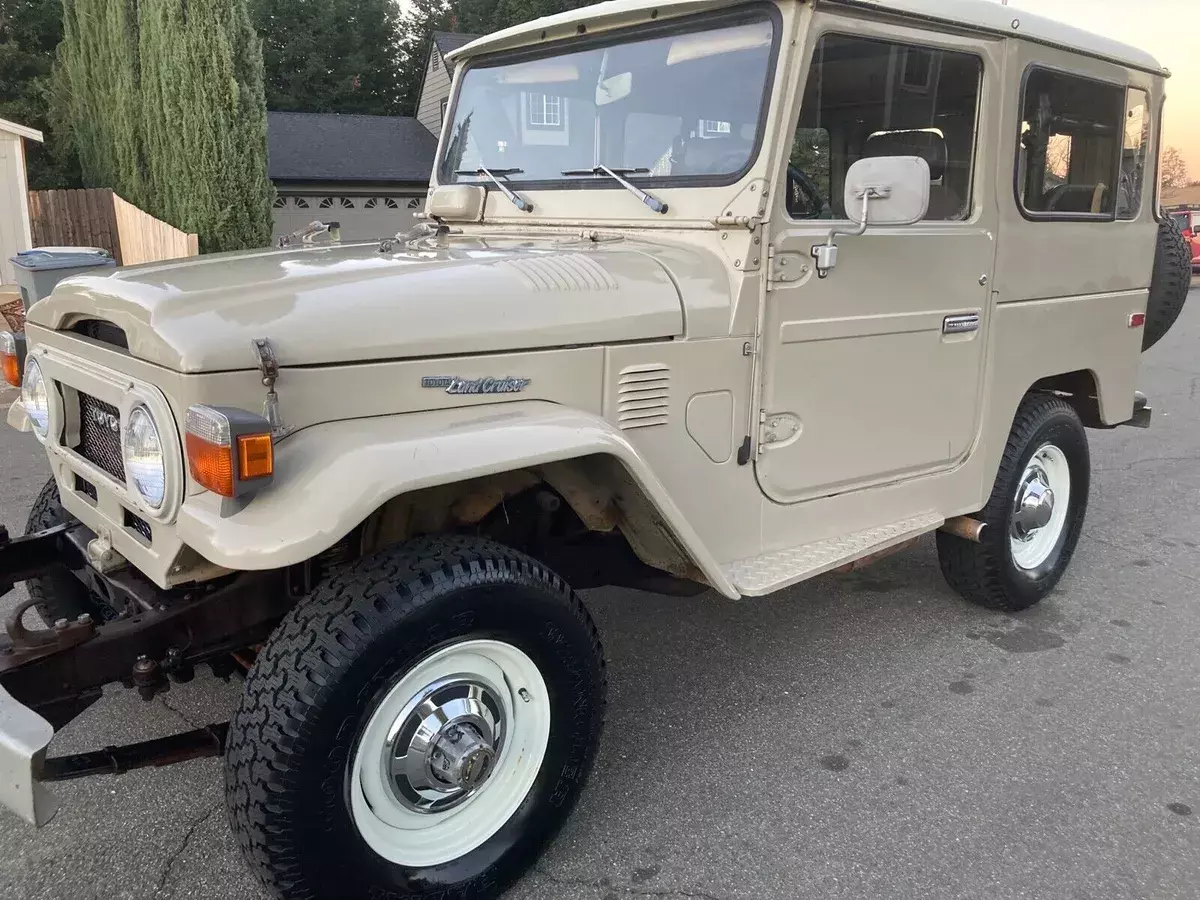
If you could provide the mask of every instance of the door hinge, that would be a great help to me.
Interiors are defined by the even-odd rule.
[[[767,256],[767,290],[771,291],[774,284],[784,284],[798,281],[808,275],[810,270],[809,259],[799,252],[791,251],[779,251],[772,245],[768,245]]]
[[[760,453],[764,450],[778,449],[793,443],[799,438],[802,430],[802,425],[799,417],[791,413],[768,413],[764,410],[760,410],[759,436],[758,447]]]

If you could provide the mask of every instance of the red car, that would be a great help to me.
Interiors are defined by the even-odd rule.
[[[1169,213],[1177,221],[1183,234],[1191,249],[1193,274],[1200,273],[1200,210],[1180,210]]]

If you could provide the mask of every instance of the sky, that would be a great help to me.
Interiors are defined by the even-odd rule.
[[[1186,157],[1191,179],[1200,179],[1200,39],[1200,2],[1195,0],[1010,0],[1009,7],[1025,9],[1138,47],[1154,55],[1173,75],[1166,83],[1167,99],[1165,110],[1165,146],[1176,146]]]

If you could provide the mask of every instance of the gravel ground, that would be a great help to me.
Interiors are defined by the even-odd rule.
[[[1091,433],[1095,471],[1088,521],[1072,570],[1055,595],[1031,613],[1008,615],[975,610],[953,596],[940,577],[931,540],[853,576],[820,578],[764,600],[735,603],[710,595],[688,601],[608,589],[588,596],[610,656],[611,712],[598,764],[580,806],[555,844],[509,896],[521,900],[609,900],[642,896],[718,900],[1008,898],[1194,900],[1200,879],[1200,580],[1200,299],[1194,295],[1179,326],[1144,359],[1142,383],[1156,410],[1154,428]],[[263,897],[238,854],[225,821],[218,761],[204,760],[162,769],[68,783],[57,788],[64,810],[40,833],[0,814],[0,898],[214,898],[240,900]],[[116,689],[57,736],[52,751],[69,753],[225,719],[238,687],[201,676],[149,704]],[[33,439],[0,427],[0,521],[19,531],[46,469]]]

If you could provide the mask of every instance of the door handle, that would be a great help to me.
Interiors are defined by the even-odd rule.
[[[980,316],[977,312],[968,314],[950,315],[943,318],[942,329],[942,334],[958,334],[972,332],[978,330],[980,325]]]

